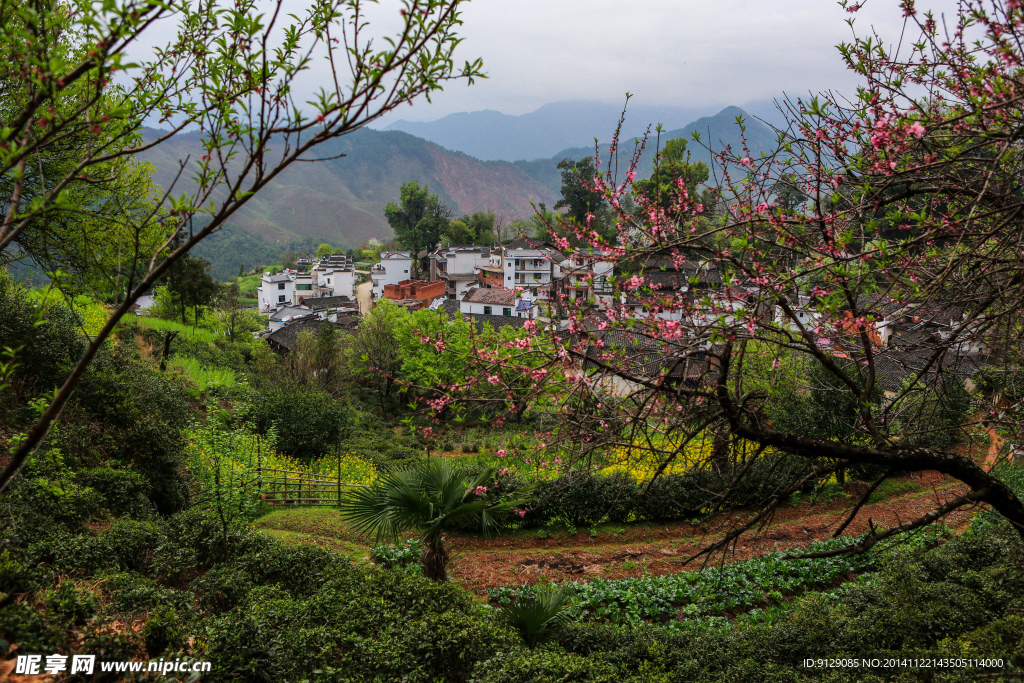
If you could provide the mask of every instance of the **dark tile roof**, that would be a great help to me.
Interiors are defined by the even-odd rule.
[[[323,322],[316,315],[310,315],[291,322],[267,336],[266,341],[277,351],[294,353],[296,351],[299,334],[305,330],[317,331]]]
[[[291,304],[287,304],[279,308],[269,315],[269,320],[275,322],[279,322],[286,318],[305,315],[309,313],[310,309],[304,305],[296,306]]]
[[[933,350],[920,349],[913,351],[886,350],[875,356],[874,363],[878,385],[886,391],[897,392],[901,390],[905,380],[917,377],[934,354]],[[959,380],[973,379],[980,371],[980,365],[970,357],[951,357],[947,354],[941,361],[937,361],[930,366],[928,372],[920,379],[928,386],[933,386],[940,374],[948,373]]]
[[[628,330],[618,329],[588,332],[588,337],[591,341],[586,350],[587,359],[584,363],[584,370],[598,370],[601,366],[597,361],[606,362],[631,374],[645,378],[655,377],[666,372],[670,378],[682,378],[695,379],[704,373],[709,367],[703,353],[694,354],[669,343],[653,340],[642,334]],[[612,355],[607,359],[601,358],[608,353]],[[602,346],[596,345],[600,339]]]
[[[515,292],[505,289],[489,289],[473,288],[466,293],[464,300],[473,303],[478,303],[510,306],[515,303]]]
[[[343,308],[347,307],[358,308],[358,303],[354,300],[344,296],[331,296],[329,297],[308,297],[303,299],[303,304],[313,310],[318,310],[326,308]]]
[[[451,317],[460,316],[464,319],[468,320],[474,324],[479,332],[481,331],[485,323],[489,323],[494,330],[498,330],[504,327],[510,327],[519,328],[523,327],[528,319],[510,316],[506,316],[475,314],[466,314],[461,312],[460,307],[460,302],[453,300],[445,300],[440,308]]]

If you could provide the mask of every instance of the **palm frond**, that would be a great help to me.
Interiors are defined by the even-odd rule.
[[[567,619],[570,594],[566,588],[550,585],[534,592],[533,596],[519,599],[513,605],[502,607],[502,617],[505,622],[518,631],[526,644],[531,648],[546,641],[553,633],[554,629]]]

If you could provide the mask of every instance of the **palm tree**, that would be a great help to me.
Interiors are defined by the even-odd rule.
[[[417,530],[424,545],[421,556],[424,575],[436,581],[446,581],[449,556],[445,543],[445,534],[457,528],[477,525],[485,536],[498,529],[506,518],[509,510],[528,501],[528,489],[498,497],[486,496],[487,484],[496,481],[495,469],[489,468],[470,480],[446,459],[436,458],[409,469],[385,474],[369,487],[354,490],[341,504],[342,513],[358,533],[396,541],[403,532]]]

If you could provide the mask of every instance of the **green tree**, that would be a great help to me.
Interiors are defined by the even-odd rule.
[[[315,254],[317,259],[321,259],[330,256],[335,252],[333,246],[328,243],[321,243],[317,248]]]
[[[639,180],[634,183],[634,193],[647,199],[663,209],[668,216],[672,217],[676,215],[676,206],[680,196],[684,193],[693,202],[700,202],[709,207],[713,205],[714,198],[709,189],[700,187],[711,177],[708,165],[701,161],[691,164],[687,150],[687,141],[681,137],[666,141],[664,148],[656,156],[651,175],[647,180]]]
[[[422,249],[431,248],[440,242],[441,236],[448,229],[451,218],[451,210],[445,205],[441,203],[437,195],[429,193],[429,187],[425,185],[421,187],[417,181],[408,181],[401,186],[399,203],[389,202],[384,209],[384,213],[395,234],[397,240],[402,247],[410,250],[413,255],[412,279],[418,279],[420,267],[418,255]]]
[[[461,221],[467,225],[474,236],[473,243],[480,245],[489,245],[494,244],[497,240],[496,230],[497,218],[496,214],[492,211],[476,211],[471,215],[467,214],[462,217]]]
[[[199,311],[201,307],[210,305],[218,293],[218,283],[209,275],[210,263],[204,259],[192,255],[187,253],[183,258],[175,262],[168,273],[167,289],[180,311],[182,324],[187,324],[186,315],[186,308],[192,308],[194,312],[194,324],[199,325]]]
[[[469,479],[462,474],[462,468],[443,458],[436,458],[411,469],[386,473],[370,486],[354,490],[341,504],[342,513],[358,533],[396,541],[403,532],[418,531],[424,544],[421,559],[424,575],[436,581],[446,581],[449,552],[445,542],[446,533],[471,526],[477,528],[486,536],[499,528],[511,509],[527,502],[528,496],[522,491],[497,496],[487,495],[489,486],[498,478],[494,468],[488,468]]]
[[[603,193],[593,188],[594,179],[597,173],[593,158],[589,156],[577,161],[566,158],[559,162],[557,167],[561,172],[561,197],[554,205],[555,210],[567,208],[567,217],[581,225],[587,225],[587,215],[592,214],[599,220],[604,214],[607,206]]]
[[[476,241],[476,235],[472,228],[462,219],[451,220],[443,235],[443,241],[446,245],[461,244],[474,244]]]

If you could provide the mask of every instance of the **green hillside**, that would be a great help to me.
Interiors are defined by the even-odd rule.
[[[491,209],[507,220],[531,214],[531,201],[554,201],[558,189],[545,186],[509,162],[484,162],[401,132],[364,129],[317,147],[317,157],[326,161],[291,166],[242,208],[228,226],[259,237],[258,241],[243,245],[246,251],[261,249],[259,240],[278,251],[291,245],[322,242],[353,247],[370,238],[389,238],[392,234],[381,209],[387,202],[398,198],[401,183],[412,180],[425,184],[457,213]],[[171,188],[183,159],[196,159],[201,154],[196,134],[183,134],[140,156],[154,165],[156,182],[164,189]],[[173,191],[179,195],[190,182],[186,168]],[[244,261],[261,260],[246,253],[236,255]],[[158,131],[150,131],[146,134],[153,137]]]

